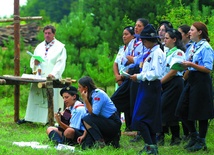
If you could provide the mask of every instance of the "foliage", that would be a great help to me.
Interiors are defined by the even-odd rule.
[[[86,63],[89,63],[94,64],[94,62],[98,59],[96,58],[98,53],[94,52],[95,51],[99,41],[98,40],[98,36],[100,31],[99,27],[95,26],[92,25],[93,20],[93,16],[90,15],[92,14],[84,14],[82,8],[83,7],[79,7],[79,11],[69,14],[69,16],[64,18],[59,25],[58,24],[56,38],[63,42],[66,46],[67,54],[67,60],[66,71],[64,75],[69,75],[73,77],[79,78],[80,76],[84,75],[86,70],[85,68]]]
[[[12,68],[13,65],[14,67],[14,51],[13,53],[14,49],[14,43],[12,39],[10,38],[9,37],[9,42],[7,42],[3,41],[5,46],[9,48],[6,48],[8,49],[2,50],[2,55],[1,53],[2,59],[1,57],[2,68],[6,69],[8,68]],[[10,72],[6,74],[12,74],[14,73],[13,70],[10,70]],[[2,70],[2,74],[3,72],[5,70]]]
[[[166,14],[162,16],[157,16],[157,19],[161,21],[162,20],[167,20],[171,22],[174,28],[176,28],[183,24],[185,24],[190,25],[196,21],[199,21],[209,24],[207,21],[209,19],[207,18],[211,16],[211,8],[207,6],[202,5],[202,10],[199,10],[199,4],[198,0],[196,0],[188,6],[184,5],[181,1],[177,1],[177,7],[169,7],[173,5],[172,4],[171,0],[169,0],[166,6],[165,5],[166,13]]]
[[[50,21],[50,18],[52,22],[60,22],[60,21],[62,18],[70,13],[70,7],[71,3],[73,0],[36,0],[28,0],[26,6],[22,6],[20,9],[20,15],[23,16],[43,16],[45,21]]]
[[[112,71],[112,67],[114,62],[114,58],[111,58],[109,54],[110,54],[110,50],[108,44],[109,43],[104,43],[98,47],[96,53],[101,53],[103,54],[98,54],[97,61],[97,63],[93,66],[89,63],[86,64],[86,69],[88,73],[89,76],[96,82],[98,86],[104,88],[104,89],[107,93],[107,87],[111,86],[114,81],[114,75]]]

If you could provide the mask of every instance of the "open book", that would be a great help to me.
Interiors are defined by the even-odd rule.
[[[40,62],[44,62],[44,59],[40,56],[33,55],[31,52],[27,51],[27,55],[28,54],[34,58],[35,59],[39,61]]]
[[[125,77],[130,78],[131,75],[124,71],[121,71],[120,74]]]

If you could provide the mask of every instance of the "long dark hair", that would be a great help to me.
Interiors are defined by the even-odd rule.
[[[143,25],[144,27],[149,24],[149,21],[147,19],[143,18],[138,18],[137,21],[140,21]]]
[[[185,34],[189,34],[188,33],[190,29],[190,26],[184,24],[184,25],[179,26],[178,28],[180,28]]]
[[[186,50],[182,42],[182,36],[180,32],[178,30],[174,29],[170,29],[165,33],[168,33],[171,39],[172,37],[172,39],[176,38],[175,46],[179,49],[183,51],[185,51]]]
[[[94,82],[89,76],[85,76],[85,77],[80,78],[78,82],[81,86],[89,88],[88,89],[88,99],[91,104],[92,97],[91,99],[91,97],[92,91],[96,89],[98,87],[96,87]]]

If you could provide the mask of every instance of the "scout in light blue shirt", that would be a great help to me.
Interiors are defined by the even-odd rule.
[[[187,60],[204,67],[210,70],[212,70],[213,66],[214,53],[212,48],[208,42],[204,39],[201,40],[197,43],[193,43],[189,49],[187,57]],[[193,71],[197,71],[196,69],[192,67],[188,67],[188,70]]]
[[[191,26],[189,33],[190,33],[190,39],[194,41],[190,49],[188,54],[187,61],[181,63],[186,67],[188,67],[189,72],[184,72],[186,74],[188,73],[188,78],[187,82],[178,102],[175,115],[183,119],[190,132],[190,142],[186,145],[185,149],[189,152],[193,152],[201,150],[207,150],[206,140],[206,136],[208,132],[209,124],[209,120],[214,118],[213,95],[213,87],[211,75],[211,71],[213,68],[213,64],[214,54],[213,50],[209,44],[210,39],[208,35],[208,29],[205,23],[199,22],[194,22]],[[195,125],[196,120],[199,124],[197,129]]]
[[[83,137],[80,138],[85,139],[86,143],[82,144],[82,149],[93,147],[95,143],[101,148],[107,145],[111,144],[113,147],[118,148],[119,146],[120,135],[121,131],[120,130],[121,124],[122,124],[118,114],[117,115],[117,110],[115,106],[111,100],[108,96],[103,90],[99,89],[95,86],[94,81],[88,76],[86,76],[81,78],[78,82],[78,89],[81,94],[84,103],[89,113],[89,114],[85,116],[82,120],[86,130]]]
[[[79,96],[77,93],[77,88],[76,88],[72,86],[68,86],[61,89],[60,94],[63,98],[66,109],[61,114],[60,112],[60,108],[58,111],[54,116],[56,120],[56,121],[59,125],[60,126],[56,127],[51,126],[47,128],[47,132],[48,136],[51,140],[56,142],[59,143],[68,143],[72,142],[73,143],[77,143],[77,139],[82,136],[82,135],[84,131],[85,130],[81,120],[83,117],[87,115],[87,112],[85,107],[83,103],[79,101]],[[67,111],[71,110],[70,111],[70,112]]]
[[[132,68],[136,66],[139,66],[140,62],[142,62],[143,53],[148,51],[148,49],[143,45],[141,40],[137,38],[133,39],[132,40],[128,45],[128,47],[127,47],[125,52],[126,54],[124,56],[122,63],[124,66],[128,66],[128,68]],[[134,62],[130,64],[126,63],[128,62],[127,56],[133,56],[133,60]]]
[[[70,127],[80,130],[84,131],[85,129],[81,121],[82,118],[87,115],[87,112],[85,107],[83,103],[79,101],[76,101],[73,107],[72,105],[70,108],[71,113],[70,126]]]
[[[92,99],[93,97],[92,104],[93,114],[100,116],[102,116],[106,118],[109,118],[112,114],[116,112],[117,110],[115,106],[111,100],[106,93],[102,90],[97,88],[98,89],[93,90],[92,93]]]

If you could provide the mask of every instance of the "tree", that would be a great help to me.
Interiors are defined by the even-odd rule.
[[[112,67],[113,66],[114,58],[109,56],[110,54],[110,49],[108,43],[107,43],[103,42],[105,43],[99,45],[95,52],[98,53],[101,51],[103,51],[103,54],[99,55],[98,58],[97,63],[94,65],[93,65],[89,63],[86,64],[86,69],[89,76],[94,79],[95,83],[100,87],[104,88],[104,89],[107,93],[107,89],[108,87],[113,85],[115,80]]]
[[[31,16],[43,16],[45,20],[46,19],[51,19],[52,22],[60,22],[63,17],[69,15],[70,11],[71,12],[70,8],[71,6],[71,2],[75,0],[72,0],[36,0],[28,0],[27,3],[27,5],[21,7],[20,11],[20,15],[22,16],[26,15]],[[47,17],[49,18],[46,18]]]
[[[208,17],[211,16],[211,12],[210,7],[203,6],[201,12],[199,9],[199,2],[198,0],[194,0],[194,1],[191,5],[187,6],[181,3],[181,0],[179,1],[177,1],[177,7],[175,7],[171,8],[171,1],[168,2],[166,6],[166,14],[162,16],[157,16],[157,19],[160,20],[167,20],[171,22],[174,28],[178,28],[180,25],[185,24],[190,25],[196,21],[200,21],[206,23],[207,23]]]
[[[68,17],[64,17],[61,21],[57,27],[57,29],[56,38],[57,38],[63,42],[66,46],[67,54],[68,58],[67,59],[66,71],[64,74],[65,76],[69,76],[77,78],[81,77],[83,75],[87,74],[86,71],[86,63],[91,63],[93,66],[97,60],[97,55],[103,53],[97,53],[95,52],[98,45],[99,36],[100,30],[98,26],[93,26],[93,22],[94,18],[91,14],[87,13],[84,13],[81,3],[80,3],[76,12],[74,12],[70,13]]]

